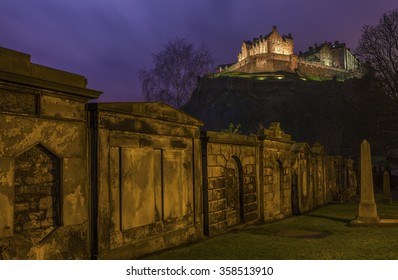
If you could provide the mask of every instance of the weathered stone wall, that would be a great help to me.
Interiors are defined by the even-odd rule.
[[[347,201],[353,198],[356,194],[358,186],[352,160],[340,157],[330,156],[326,155],[322,146],[318,142],[311,147],[306,143],[294,143],[291,148],[292,154],[292,171],[297,177],[297,187],[299,207],[299,213],[306,213],[318,207],[334,201]]]
[[[258,158],[258,152],[259,144],[255,136],[249,136],[218,132],[207,131],[202,134],[202,148],[204,152],[204,156],[203,160],[204,166],[204,203],[205,207],[204,212],[204,232],[208,235],[213,235],[221,233],[240,224],[252,222],[259,218]]]
[[[98,97],[100,92],[87,89],[84,77],[32,64],[28,55],[0,48],[0,259],[121,259],[130,258],[199,239],[203,234],[214,235],[245,224],[257,221],[270,221],[309,211],[336,199],[348,200],[358,192],[353,160],[326,155],[321,144],[295,143],[280,127],[279,123],[272,123],[270,127],[250,136],[208,131],[200,134],[199,130],[203,123],[186,114],[161,103],[98,103],[86,104],[89,99]],[[229,79],[221,86],[227,86],[231,80],[246,88],[256,87],[256,83],[248,80]]]
[[[344,77],[350,75],[346,70],[330,67],[324,65],[318,62],[312,62],[306,61],[302,59],[298,59],[298,68],[297,73],[303,76],[308,77],[326,78],[339,77]]]
[[[291,72],[295,72],[297,68],[297,55],[269,54],[260,54],[255,56],[246,58],[246,59],[239,62],[235,65],[239,65],[239,67],[234,65],[229,68],[228,71],[236,71],[246,73],[271,72],[284,71]]]
[[[261,220],[267,222],[311,211],[334,200],[349,200],[356,194],[357,184],[353,167],[352,160],[326,155],[324,149],[318,142],[311,147],[306,143],[295,143],[288,134],[283,133],[279,123],[272,123],[269,128],[260,130],[258,136],[250,136],[208,131],[202,133],[204,206],[204,233],[210,236],[225,232],[229,229],[252,221]]]
[[[262,150],[260,157],[262,161],[263,177],[263,196],[262,207],[263,211],[262,215],[264,220],[267,221],[284,218],[291,215],[291,190],[291,154],[290,150],[293,143],[290,136],[284,133],[281,129],[279,123],[272,123],[269,129],[264,129],[259,132],[260,137],[259,137],[262,142]]]
[[[0,48],[0,259],[80,259],[89,257],[89,231],[88,210],[89,180],[87,138],[85,103],[91,98],[99,96],[100,92],[85,89],[86,81],[84,77],[37,65],[31,63],[28,55]]]
[[[99,103],[89,105],[91,118],[92,138],[91,146],[96,148],[92,154],[92,163],[96,170],[95,179],[92,186],[96,194],[93,198],[93,207],[98,210],[98,223],[94,227],[97,233],[96,252],[98,258],[131,258],[172,246],[195,240],[201,237],[203,232],[202,217],[201,161],[199,128],[203,123],[162,103]]]

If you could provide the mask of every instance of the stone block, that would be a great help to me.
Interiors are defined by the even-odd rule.
[[[265,167],[264,170],[264,176],[268,176],[273,175],[273,169],[268,167]]]
[[[221,189],[220,188],[216,189],[210,190],[208,192],[208,199],[209,201],[218,200],[224,198],[225,198],[226,194],[225,193],[225,188]]]
[[[42,209],[48,209],[52,208],[53,202],[53,197],[51,196],[47,196],[40,198],[39,203],[39,208]]]
[[[23,224],[23,230],[37,229],[41,227],[40,222],[40,221],[35,220],[31,220]]]
[[[224,166],[225,166],[227,162],[226,158],[222,155],[217,155],[216,160],[217,165]]]
[[[228,230],[228,222],[226,221],[222,221],[224,222],[220,222],[219,225],[219,231],[220,233],[224,232]]]
[[[217,157],[219,156],[215,155],[208,155],[207,158],[207,165],[210,167],[216,166],[218,165],[217,161]]]
[[[215,224],[213,224],[209,225],[209,236],[211,236],[215,235],[219,233],[219,224],[217,223]]]
[[[221,211],[225,209],[226,209],[226,199],[219,199],[221,200],[213,201],[209,202],[209,213],[214,212]]]
[[[257,190],[256,185],[251,183],[247,183],[249,184],[244,184],[244,193],[248,194],[251,193],[255,193]]]
[[[258,215],[257,212],[250,212],[252,213],[248,213],[244,215],[244,221],[247,222],[254,221],[258,219]]]
[[[264,203],[265,204],[264,207],[265,210],[270,211],[273,209],[273,202],[272,200]]]
[[[270,211],[265,211],[264,214],[264,221],[269,221],[273,219],[273,213]]]
[[[213,179],[208,179],[208,189],[214,189],[219,187],[218,184],[218,179],[217,179],[211,178]]]
[[[222,177],[224,174],[224,168],[221,166],[210,166],[209,168],[208,166],[209,176],[210,177]]]
[[[51,219],[55,217],[56,215],[55,210],[53,209],[48,209],[46,212],[46,213],[45,217],[49,219]]]
[[[217,184],[218,188],[225,188],[226,183],[224,178],[218,178],[217,180]]]
[[[37,109],[38,95],[32,94],[27,93],[15,92],[11,90],[4,89],[0,89],[0,112],[20,113],[24,114],[33,115],[37,114],[36,107]]]
[[[208,143],[208,153],[211,154],[221,154],[221,146],[218,144],[212,143]]]
[[[253,155],[252,155],[248,157],[248,163],[250,164],[254,164],[252,165],[256,164],[256,157]]]
[[[209,214],[209,224],[213,224],[226,220],[226,212],[224,211],[217,211],[219,212],[214,212]]]
[[[257,195],[255,194],[248,194],[244,196],[244,200],[245,204],[247,204],[253,202],[257,202]]]
[[[41,105],[40,103],[41,114],[45,116],[49,116],[53,117],[70,119],[81,120],[85,120],[85,111],[84,102],[73,101],[69,99],[49,96],[43,95],[41,98]]]
[[[244,173],[248,175],[252,174],[255,174],[256,172],[256,165],[254,164],[250,164],[246,165],[246,173]]]
[[[28,211],[30,209],[30,205],[29,202],[25,202],[23,203],[15,203],[14,207],[14,211],[17,212]]]
[[[40,227],[44,228],[53,226],[54,224],[54,222],[52,218],[49,218],[45,219],[41,221],[40,222]]]
[[[228,145],[221,145],[221,154],[222,154],[228,159],[230,159],[232,156],[232,146]]]
[[[245,204],[244,209],[245,213],[249,213],[257,210],[257,203],[252,203],[250,204]]]
[[[37,212],[31,212],[28,214],[29,220],[43,220],[45,217],[45,211],[39,211]]]

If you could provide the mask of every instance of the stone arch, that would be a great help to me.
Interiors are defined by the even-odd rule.
[[[61,165],[60,160],[56,155],[40,144],[38,144],[18,155],[15,159],[14,196],[14,234],[20,234],[34,242],[38,242],[51,232],[56,226],[60,225],[60,205]]]
[[[233,156],[232,160],[228,161],[225,172],[226,184],[227,214],[227,220],[228,228],[244,222],[244,212],[243,189],[243,171],[241,162],[237,156]]]

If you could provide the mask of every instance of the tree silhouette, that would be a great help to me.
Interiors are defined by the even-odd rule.
[[[178,108],[185,104],[189,99],[192,92],[197,85],[198,77],[202,76],[206,73],[208,73],[213,65],[213,60],[208,48],[203,43],[199,48],[195,48],[192,42],[185,38],[177,38],[164,44],[162,50],[153,54],[153,68],[149,70],[140,70],[139,74],[142,85],[142,91],[147,100],[152,101],[161,101]]]
[[[375,77],[381,84],[385,92],[395,106],[393,110],[398,115],[398,111],[396,105],[398,105],[398,9],[396,9],[383,14],[376,26],[365,25],[362,30],[362,35],[359,41],[356,52],[359,57],[365,64],[369,66]]]

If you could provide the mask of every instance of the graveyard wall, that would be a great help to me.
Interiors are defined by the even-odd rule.
[[[85,77],[48,68],[31,63],[29,55],[0,48],[0,255],[0,259],[80,259],[89,258],[89,169],[85,103],[90,99],[98,97],[100,92],[87,89]]]
[[[279,123],[272,123],[268,129],[262,129],[259,133],[259,139],[262,143],[262,152],[260,156],[262,160],[263,182],[263,214],[263,219],[267,221],[284,218],[291,215],[291,145],[295,142],[291,140],[291,136],[283,132]]]
[[[93,207],[98,218],[94,228],[96,234],[94,244],[96,257],[102,259],[134,258],[144,254],[196,240],[203,235],[202,213],[201,157],[199,128],[203,123],[167,105],[160,103],[97,103],[89,104],[91,136],[93,174]]]
[[[145,254],[200,239],[205,235],[211,236],[258,221],[267,222],[310,211],[335,199],[348,200],[356,194],[357,184],[352,160],[327,155],[320,144],[297,143],[284,133],[279,123],[272,123],[269,128],[260,130],[256,136],[207,131],[200,133],[202,122],[165,104],[157,102],[135,103],[86,103],[91,99],[99,98],[100,92],[86,88],[87,81],[84,77],[31,63],[28,55],[0,48],[0,259],[119,259],[136,258]]]
[[[233,227],[258,220],[259,216],[259,206],[260,202],[259,195],[259,160],[258,156],[259,150],[259,143],[256,137],[229,133],[207,131],[202,133],[203,167],[203,181],[204,209],[204,231],[206,235],[213,235],[224,232]]]

